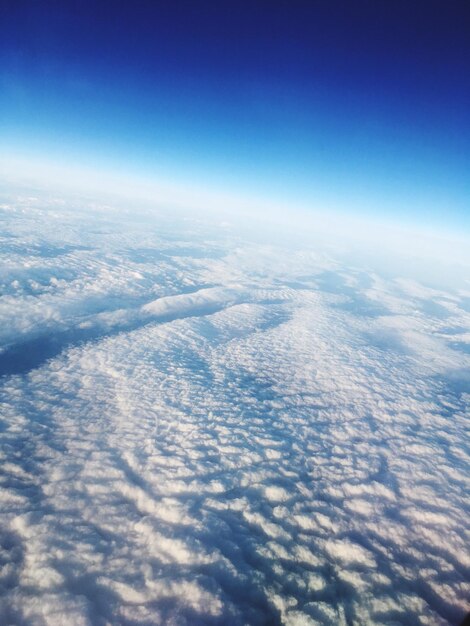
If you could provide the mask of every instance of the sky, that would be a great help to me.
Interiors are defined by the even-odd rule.
[[[5,2],[0,8],[0,159],[20,163],[19,170],[48,162],[160,181],[264,199],[269,203],[401,221],[470,233],[470,11],[466,2],[264,2],[140,2],[136,5],[112,2]]]
[[[313,2],[104,2],[0,1],[0,624],[60,626],[255,625],[382,624],[457,626],[470,608],[470,528],[468,524],[470,384],[470,10],[451,0]]]

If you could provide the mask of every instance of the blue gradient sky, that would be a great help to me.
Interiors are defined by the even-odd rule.
[[[105,2],[2,2],[0,18],[0,132],[3,157],[13,152],[31,158],[85,163],[146,176],[167,177],[300,205],[340,209],[344,211],[470,230],[470,10],[468,3],[451,1],[325,2],[200,2],[137,3]]]

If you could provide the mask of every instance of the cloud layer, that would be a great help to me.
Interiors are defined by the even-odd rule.
[[[469,370],[470,290],[444,291],[397,276],[383,277],[367,267],[342,264],[330,253],[252,242],[228,224],[209,224],[186,217],[133,216],[104,207],[81,208],[50,198],[22,198],[3,203],[2,322],[2,385],[0,517],[0,622],[19,625],[282,624],[456,624],[468,608],[470,570],[468,500],[470,486],[468,424],[470,400]]]

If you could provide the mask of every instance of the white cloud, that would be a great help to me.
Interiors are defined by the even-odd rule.
[[[3,280],[12,289],[0,301],[5,345],[18,360],[54,339],[54,352],[39,355],[21,370],[1,378],[5,398],[0,425],[1,463],[0,622],[16,624],[64,624],[113,624],[284,623],[455,623],[467,608],[470,535],[464,523],[470,466],[465,431],[470,407],[464,384],[470,356],[448,344],[449,328],[470,328],[460,294],[433,291],[419,284],[387,278],[304,249],[290,250],[274,244],[259,249],[226,226],[222,236],[210,224],[159,217],[142,221],[103,210],[90,222],[87,213],[28,199],[20,212],[7,205]],[[422,305],[432,299],[446,303],[450,318],[439,309]]]

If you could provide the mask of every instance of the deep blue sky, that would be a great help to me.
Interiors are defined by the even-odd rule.
[[[425,222],[470,226],[470,5],[466,1],[432,0],[261,2],[29,2],[3,0],[0,5],[0,130],[4,154],[11,150],[41,157],[101,164],[153,176],[176,176],[184,180],[315,206],[336,206],[346,211],[405,216]]]

